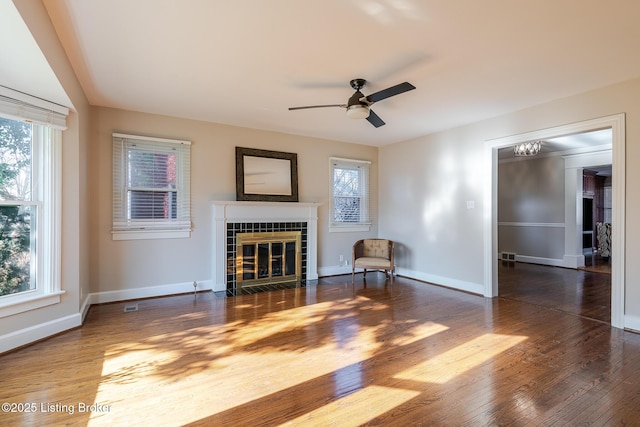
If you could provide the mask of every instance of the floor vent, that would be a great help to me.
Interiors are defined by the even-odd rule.
[[[138,311],[138,304],[130,304],[124,306],[124,312],[133,312]]]
[[[516,261],[516,255],[515,253],[507,252],[502,252],[501,255],[500,259],[503,261],[514,262]]]

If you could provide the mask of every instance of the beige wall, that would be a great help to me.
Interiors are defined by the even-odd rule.
[[[486,162],[483,147],[485,141],[621,113],[626,113],[626,198],[625,322],[637,329],[640,324],[640,263],[634,262],[640,255],[640,224],[634,219],[640,217],[640,187],[634,184],[640,181],[640,78],[467,126],[384,147],[379,152],[380,166],[380,233],[401,242],[402,253],[398,258],[398,264],[414,276],[451,286],[470,289],[481,289],[484,280],[483,259],[483,227],[484,221],[483,184],[487,177],[482,165]],[[466,201],[475,201],[475,209],[467,209]]]
[[[298,153],[299,197],[302,202],[323,202],[319,212],[319,270],[339,266],[339,253],[350,259],[352,243],[364,235],[359,233],[328,233],[329,157],[335,156],[373,161],[371,179],[373,217],[377,219],[377,148],[373,147],[249,129],[204,122],[105,108],[93,108],[93,150],[90,162],[92,193],[95,197],[91,216],[92,220],[93,243],[91,249],[91,292],[98,293],[207,280],[211,280],[211,200],[235,200],[235,146]],[[111,240],[112,156],[111,135],[113,131],[168,138],[192,140],[192,162],[191,185],[193,231],[191,238],[129,241],[115,241]],[[378,235],[375,225],[367,236]]]

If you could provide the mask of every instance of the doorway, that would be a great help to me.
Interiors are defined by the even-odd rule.
[[[610,323],[611,283],[610,269],[603,274],[593,274],[599,269],[609,267],[597,251],[596,226],[604,225],[604,186],[611,186],[611,165],[612,133],[610,128],[540,141],[540,152],[526,156],[516,156],[512,147],[498,149],[498,246],[501,261],[498,271],[499,297],[551,308],[605,322]],[[565,251],[566,218],[581,216],[576,224],[578,228],[574,234],[581,240],[573,252]],[[580,200],[574,212],[565,212],[565,206],[570,206],[576,197]],[[502,262],[505,253],[510,254],[515,262]],[[566,179],[581,173],[581,180]],[[597,164],[605,159],[609,165]],[[607,224],[611,223],[609,210]]]
[[[582,207],[583,225],[583,251],[585,258],[585,265],[583,270],[611,274],[610,253],[610,229],[616,225],[612,223],[611,209],[612,205],[612,169],[610,164],[590,167],[583,170],[583,203]]]
[[[611,215],[616,226],[612,231],[612,249],[611,286],[611,325],[618,328],[624,328],[624,238],[625,154],[625,118],[622,114],[596,119],[488,141],[485,144],[485,151],[488,179],[485,185],[485,245],[484,254],[485,276],[485,296],[494,297],[498,295],[498,233],[497,208],[498,150],[522,142],[555,138],[604,129],[612,129],[612,172],[613,182]],[[567,215],[565,222],[565,250],[575,254],[576,264],[580,263],[582,244],[582,225],[577,215]],[[564,209],[568,212],[582,211],[582,199],[577,197]],[[579,184],[577,174],[567,173],[567,181],[582,189],[581,172]]]

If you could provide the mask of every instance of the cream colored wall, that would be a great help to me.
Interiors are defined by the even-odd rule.
[[[37,1],[14,1],[15,5],[72,102],[74,107],[67,120],[68,130],[63,132],[62,151],[62,211],[61,286],[65,292],[60,299],[62,303],[0,319],[0,342],[4,337],[12,336],[19,331],[28,331],[22,336],[32,340],[79,325],[81,320],[80,312],[83,301],[89,293],[89,203],[87,165],[89,146],[89,105],[63,50],[41,2]],[[5,341],[12,342],[13,336]],[[18,342],[23,337],[17,336]]]
[[[95,197],[92,214],[93,243],[91,250],[91,292],[98,293],[206,280],[211,280],[211,200],[235,200],[235,146],[298,153],[299,197],[302,202],[323,202],[319,212],[319,270],[339,264],[339,254],[350,257],[352,244],[364,234],[354,233],[328,233],[329,157],[334,156],[374,161],[371,175],[373,216],[377,218],[377,148],[363,145],[351,144],[176,118],[105,108],[93,108],[93,142],[95,147],[90,162],[92,192]],[[114,131],[168,138],[192,140],[192,162],[191,187],[193,232],[191,238],[179,239],[116,241],[111,240],[112,156],[111,135]],[[378,235],[375,226],[367,236]]]
[[[636,79],[467,126],[384,147],[379,150],[380,210],[380,233],[400,242],[401,253],[397,255],[398,266],[414,276],[435,281],[445,285],[482,291],[478,285],[483,283],[483,251],[484,197],[482,183],[487,178],[482,166],[486,160],[483,156],[483,143],[488,140],[622,113],[626,113],[626,205],[625,320],[640,326],[640,264],[633,261],[640,256],[640,224],[634,218],[640,218],[640,187],[634,184],[640,181],[640,79]],[[475,201],[475,209],[467,209],[467,201]]]

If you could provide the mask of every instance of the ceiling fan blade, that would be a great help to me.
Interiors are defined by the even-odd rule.
[[[399,84],[380,91],[369,95],[363,98],[370,104],[374,103],[379,101],[393,96],[398,95],[411,90],[416,89],[413,85],[407,82]]]
[[[348,106],[345,104],[331,104],[327,105],[319,105],[309,106],[293,107],[287,108],[291,111],[294,110],[309,109],[316,108],[335,107],[340,107],[345,108]]]
[[[369,113],[369,117],[368,115],[367,119],[373,126],[377,128],[381,126],[385,125],[385,122],[375,113],[370,108]]]

